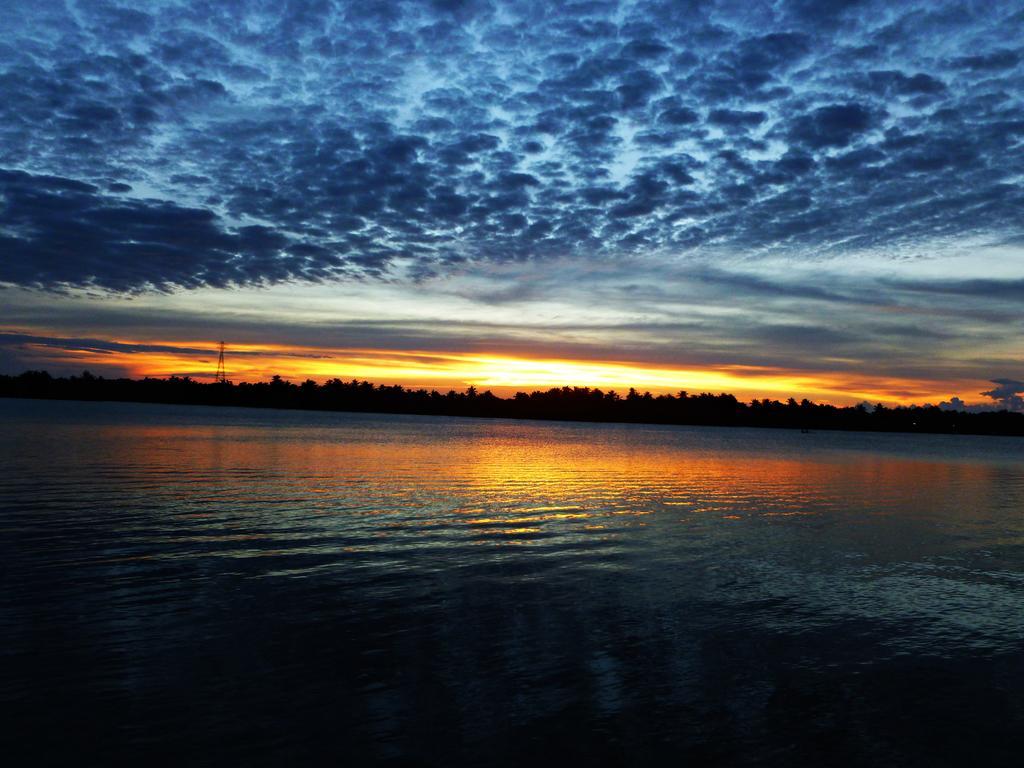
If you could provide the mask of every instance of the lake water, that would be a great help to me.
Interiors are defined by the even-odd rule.
[[[554,423],[118,404],[0,400],[0,662],[5,752],[30,756],[20,764],[68,763],[506,765],[576,761],[580,765],[1018,765],[1024,744],[1024,439]]]

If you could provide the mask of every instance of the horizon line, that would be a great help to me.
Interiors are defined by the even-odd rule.
[[[471,391],[478,397],[488,397],[503,401],[514,401],[518,395],[542,395],[565,390],[601,395],[612,400],[625,400],[634,395],[640,399],[689,399],[730,397],[746,407],[760,402],[787,406],[791,404],[854,410],[863,407],[873,410],[881,406],[886,409],[938,408],[945,411],[969,413],[985,412],[998,413],[1019,413],[997,403],[969,405],[960,400],[959,405],[946,402],[899,403],[889,406],[880,400],[865,399],[855,404],[842,404],[791,395],[783,399],[767,397],[753,397],[746,401],[727,391],[677,389],[673,391],[653,391],[630,385],[624,393],[618,389],[580,384],[549,385],[538,388],[517,390],[508,394],[497,394],[489,388],[482,389],[471,383],[461,389],[451,388],[446,390],[424,385],[372,381],[361,377],[344,378],[336,376],[317,381],[311,377],[297,383],[291,377],[274,374],[268,379],[245,380],[235,381],[229,377],[219,381],[211,374],[168,374],[164,376],[144,375],[140,377],[122,376],[107,376],[84,370],[79,374],[55,375],[44,369],[27,369],[18,374],[0,373],[0,379],[17,379],[32,375],[43,375],[54,381],[88,380],[141,383],[148,381],[168,382],[177,380],[204,387],[273,386],[276,378],[285,386],[299,388],[310,382],[320,389],[334,382],[347,386],[353,385],[368,386],[376,390],[399,390],[409,394],[422,393],[444,397],[450,395],[468,395]],[[502,387],[511,390],[514,385]]]

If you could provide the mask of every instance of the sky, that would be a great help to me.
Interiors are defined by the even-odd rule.
[[[213,377],[218,340],[226,341],[229,378],[351,379],[457,389],[471,384],[499,392],[564,385],[735,393],[742,398],[802,396],[826,402],[945,403],[960,407],[1024,407],[1024,2],[801,0],[714,2],[267,1],[151,2],[0,0],[0,371]]]

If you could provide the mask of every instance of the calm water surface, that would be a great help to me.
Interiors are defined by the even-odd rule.
[[[22,764],[144,762],[215,765],[296,764],[504,765],[571,760],[614,765],[1017,765],[1024,745],[1024,439],[601,425],[0,400],[0,697],[5,754],[26,754]]]

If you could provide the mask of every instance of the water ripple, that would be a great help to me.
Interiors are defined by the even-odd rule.
[[[1008,744],[1024,730],[1024,441],[503,422],[361,415],[214,411],[173,407],[0,401],[0,548],[3,699],[16,712],[7,725],[35,734],[48,717],[67,717],[67,754],[93,743],[98,760],[166,733],[181,762],[202,762],[209,757],[277,764],[346,722],[348,751],[362,762],[423,754],[423,744],[435,744],[437,762],[518,762],[533,739],[565,731],[596,733],[643,753],[659,743],[699,759],[712,737],[720,747],[788,757],[829,711],[824,728],[855,757],[876,756],[865,735],[914,764],[894,724],[915,706],[931,713],[931,764],[941,764],[952,724],[993,733]]]

